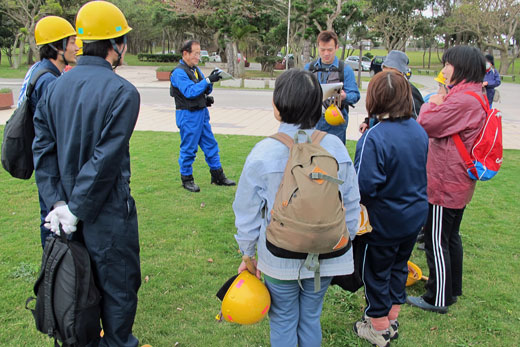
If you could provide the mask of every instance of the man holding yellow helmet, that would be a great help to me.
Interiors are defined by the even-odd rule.
[[[38,21],[35,28],[35,39],[36,43],[39,47],[40,61],[33,65],[26,75],[19,96],[17,106],[20,106],[22,102],[27,96],[28,88],[31,83],[34,86],[29,95],[30,101],[29,106],[32,114],[35,110],[38,102],[50,83],[55,80],[60,76],[67,64],[76,62],[76,52],[79,50],[75,43],[76,32],[70,23],[66,20],[60,17],[54,16],[47,16]],[[44,220],[49,211],[39,193],[40,211],[40,216],[41,220],[40,227],[41,243],[43,249],[46,239],[50,234],[49,230],[44,227]]]
[[[93,1],[84,5],[79,11],[76,18],[77,36],[83,40],[83,55],[75,68],[65,74],[48,87],[48,91],[38,104],[34,119],[36,136],[33,145],[35,164],[36,181],[47,206],[53,206],[53,210],[46,216],[46,226],[55,233],[63,232],[85,244],[93,264],[96,283],[101,293],[101,318],[104,334],[94,345],[105,346],[138,346],[138,339],[131,334],[137,307],[137,293],[141,283],[137,214],[134,200],[129,192],[130,168],[129,141],[137,120],[140,103],[139,93],[133,85],[113,72],[114,68],[122,63],[126,49],[126,34],[131,31],[124,15],[115,5],[104,1]]]

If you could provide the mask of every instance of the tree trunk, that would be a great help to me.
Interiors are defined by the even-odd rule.
[[[429,50],[428,48],[429,53],[428,58],[428,69],[432,68],[431,67],[431,45],[429,45]]]
[[[303,42],[303,48],[302,52],[303,58],[303,64],[310,62],[311,58],[310,60],[311,41],[307,39],[304,39]]]
[[[27,58],[27,65],[29,65],[29,66],[34,64],[33,56],[33,52],[30,48],[28,51]]]
[[[235,71],[236,60],[236,56],[234,53],[233,47],[233,43],[230,41],[226,41],[226,51],[227,67],[228,73],[235,77],[237,76],[237,71]]]
[[[509,68],[510,62],[508,55],[507,47],[507,45],[505,49],[500,49],[500,61],[501,61],[499,73],[501,74],[499,75],[505,75],[509,74],[507,73]]]

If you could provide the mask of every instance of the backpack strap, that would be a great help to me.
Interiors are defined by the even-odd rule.
[[[472,91],[468,91],[464,94],[470,95],[477,99],[487,113],[490,108],[489,103],[489,102],[486,95],[485,94],[483,95],[484,99],[484,100],[476,93]]]
[[[54,279],[55,271],[57,267],[63,258],[67,251],[67,247],[58,247],[57,251],[50,254],[45,267],[44,288],[49,289],[44,292],[44,308],[45,316],[44,318],[47,323],[48,330],[47,335],[55,337],[56,335],[56,323],[54,315],[54,309],[53,305],[54,299]]]
[[[339,60],[339,66],[338,71],[339,75],[339,79],[341,83],[344,83],[344,62],[343,60]]]
[[[479,176],[476,169],[475,165],[470,156],[458,133],[453,135],[452,136],[453,140],[458,151],[466,166],[468,170],[470,170],[473,175],[478,178]]]
[[[54,76],[59,77],[59,74],[56,74],[53,70],[46,68],[40,70],[33,76],[32,76],[29,84],[26,91],[26,97],[29,99],[35,87],[37,82],[42,75],[49,72],[53,74]]]
[[[326,132],[318,130],[314,130],[314,131],[311,136],[311,140],[313,144],[320,144],[322,140],[327,134]]]
[[[294,140],[288,135],[284,133],[280,132],[277,133],[270,136],[269,137],[279,141],[281,142],[289,148],[289,150],[291,149],[294,144]]]

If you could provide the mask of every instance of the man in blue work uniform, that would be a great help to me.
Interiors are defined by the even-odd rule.
[[[137,307],[137,295],[141,282],[137,214],[134,200],[130,194],[130,166],[129,141],[138,117],[140,102],[139,93],[133,85],[113,72],[112,68],[121,64],[126,48],[126,34],[131,30],[122,12],[113,4],[103,1],[93,1],[84,5],[79,11],[76,18],[77,35],[84,41],[83,56],[77,66],[52,83],[40,101],[34,118],[36,135],[33,145],[35,164],[36,182],[46,205],[54,208],[46,217],[47,225],[55,233],[60,233],[60,224],[63,231],[85,244],[92,261],[96,283],[101,293],[101,318],[104,334],[93,346],[115,346],[136,347],[139,341],[131,334]]]
[[[207,107],[213,103],[213,97],[209,96],[212,91],[213,83],[221,79],[220,70],[214,70],[206,79],[197,66],[200,58],[200,43],[194,40],[190,40],[185,42],[181,48],[182,59],[171,75],[171,89],[170,94],[175,98],[176,110],[176,124],[180,131],[181,142],[180,147],[180,153],[178,161],[180,166],[181,180],[184,188],[191,192],[199,192],[201,188],[194,182],[192,165],[199,146],[204,152],[206,161],[210,169],[212,184],[228,186],[232,186],[236,183],[226,177],[221,166],[218,144],[214,136],[209,123],[209,112]]]
[[[30,82],[34,82],[34,78],[42,72],[44,73],[36,80],[35,86],[30,96],[30,102],[29,106],[32,114],[34,113],[37,104],[50,83],[58,78],[68,64],[76,62],[76,55],[78,48],[75,43],[76,35],[76,31],[68,21],[60,17],[54,16],[47,16],[38,21],[35,27],[35,41],[39,47],[40,61],[34,64],[26,74],[18,100],[17,106],[20,106],[22,102],[26,97],[26,91]],[[44,247],[46,238],[52,233],[48,229],[44,227],[45,219],[50,210],[45,204],[39,193],[40,213],[40,232],[42,248]]]
[[[342,82],[344,84],[341,93],[341,111],[346,123],[338,125],[331,125],[327,123],[323,115],[316,125],[316,129],[324,131],[337,136],[341,139],[343,143],[346,143],[346,131],[348,124],[348,104],[352,105],[359,101],[360,97],[360,93],[356,83],[353,70],[347,65],[346,65],[336,57],[336,52],[338,48],[338,37],[333,31],[322,31],[318,36],[317,41],[320,58],[310,63],[306,64],[305,69],[315,73],[320,84],[325,84]]]

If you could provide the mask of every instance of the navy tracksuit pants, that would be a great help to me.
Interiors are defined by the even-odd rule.
[[[365,248],[362,277],[364,284],[367,306],[364,313],[371,318],[378,318],[387,316],[393,304],[394,305],[400,305],[406,302],[406,293],[405,286],[408,274],[407,262],[409,259],[416,241],[417,233],[412,237],[396,245],[384,246],[373,245],[367,244]]]

